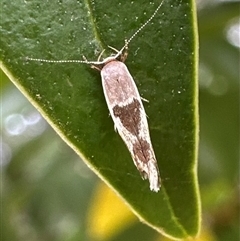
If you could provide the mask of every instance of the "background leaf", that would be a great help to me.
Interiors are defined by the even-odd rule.
[[[196,172],[197,131],[196,70],[196,29],[194,19],[194,8],[191,2],[166,1],[159,13],[154,20],[130,45],[130,52],[127,64],[134,77],[143,97],[150,101],[145,106],[148,115],[151,134],[164,186],[158,194],[150,192],[147,181],[142,181],[134,165],[126,148],[119,137],[113,130],[113,124],[111,119],[107,118],[108,112],[102,92],[99,74],[90,69],[89,66],[68,64],[42,64],[24,61],[26,56],[48,59],[79,59],[82,54],[94,60],[103,47],[110,45],[119,49],[123,45],[125,37],[130,37],[134,32],[153,12],[159,3],[152,4],[142,1],[118,2],[97,1],[90,4],[81,1],[53,2],[25,1],[24,4],[18,2],[12,3],[3,0],[3,8],[1,50],[2,67],[13,82],[31,101],[51,124],[58,133],[88,164],[95,171],[123,197],[138,216],[156,229],[170,236],[181,238],[195,235],[199,228],[199,202],[197,193]],[[53,180],[59,180],[57,176]]]

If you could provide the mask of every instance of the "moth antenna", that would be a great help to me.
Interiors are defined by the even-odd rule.
[[[26,57],[26,60],[29,61],[41,62],[52,63],[81,63],[92,64],[89,61],[85,60],[52,60],[42,59],[36,58]]]
[[[49,63],[80,63],[92,65],[96,64],[96,65],[100,64],[104,64],[104,61],[88,61],[84,55],[83,58],[85,60],[73,60],[75,59],[71,60],[53,60],[43,59],[27,57],[25,58],[27,62],[28,61],[42,62]]]
[[[141,25],[137,31],[127,40],[125,42],[125,46],[123,47],[127,47],[132,40],[137,36],[135,35],[138,35],[140,31],[142,31],[152,20],[156,15],[159,10],[162,6],[164,2],[164,0],[161,1],[161,2],[154,12],[151,16],[145,23]]]

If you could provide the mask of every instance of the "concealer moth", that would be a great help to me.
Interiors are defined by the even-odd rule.
[[[100,61],[103,51],[99,56],[97,61],[88,61],[84,56],[84,60],[50,60],[33,58],[27,57],[26,59],[30,61],[34,61],[52,63],[78,63],[89,64],[93,68],[99,70],[101,75],[103,91],[109,111],[114,123],[114,127],[121,137],[126,145],[130,153],[134,163],[141,175],[143,179],[149,179],[150,190],[157,192],[160,190],[161,183],[159,170],[150,137],[148,124],[146,115],[141,98],[135,83],[124,62],[126,60],[127,56],[128,45],[137,34],[153,19],[161,7],[164,1],[163,0],[156,9],[149,19],[127,40],[125,40],[125,44],[120,51],[119,51],[109,45],[108,47],[117,53],[108,57]]]

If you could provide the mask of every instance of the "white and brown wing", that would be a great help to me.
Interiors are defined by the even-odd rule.
[[[150,138],[148,124],[144,108],[136,85],[125,64],[117,60],[113,60],[105,64],[101,71],[103,89],[108,107],[116,128],[118,132],[127,146],[130,152],[135,165],[144,179],[149,179],[150,185],[150,189],[156,192],[160,189],[160,177],[156,159],[152,146]]]

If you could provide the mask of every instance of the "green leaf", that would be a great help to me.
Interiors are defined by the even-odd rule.
[[[51,1],[27,0],[23,2],[2,0],[1,37],[1,67],[11,80],[28,98],[69,146],[73,148],[92,170],[119,193],[141,220],[160,232],[174,238],[184,238],[198,234],[200,222],[200,209],[196,168],[198,143],[197,70],[197,38],[195,4],[191,1],[165,1],[155,19],[130,43],[129,56],[126,63],[135,80],[141,95],[150,102],[144,104],[148,116],[151,136],[157,158],[162,180],[162,187],[159,193],[150,192],[148,181],[143,181],[133,163],[127,149],[118,134],[114,133],[113,122],[109,117],[101,86],[100,74],[85,64],[58,64],[27,62],[24,57],[60,60],[61,59],[81,59],[83,54],[90,60],[95,60],[100,52],[109,45],[119,49],[123,46],[125,38],[129,38],[151,15],[158,5],[159,1],[152,3],[142,1],[93,1],[89,2],[77,1]],[[105,57],[112,51],[107,49]]]

